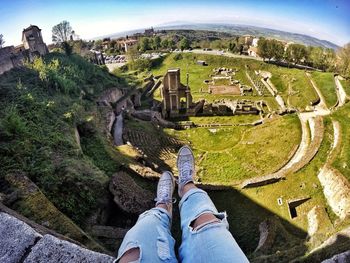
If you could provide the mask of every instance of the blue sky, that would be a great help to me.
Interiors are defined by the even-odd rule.
[[[30,0],[0,0],[0,34],[3,34],[7,45],[20,45],[22,29],[32,24],[38,25],[42,30],[43,37],[46,43],[51,43],[51,28],[63,20],[69,21],[76,32],[81,38],[85,39],[128,30],[148,27],[175,21],[229,23],[259,26],[306,34],[322,39],[328,40],[340,45],[350,42],[350,0],[344,0],[239,0],[221,0],[211,1],[207,0],[195,1],[185,0],[170,1],[148,0],[144,1],[134,0],[101,0],[97,1],[87,0],[34,1]]]

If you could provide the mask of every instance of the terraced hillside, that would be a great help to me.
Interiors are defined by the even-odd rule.
[[[8,211],[13,210],[36,223],[77,241],[91,249],[113,255],[125,234],[137,220],[138,214],[152,206],[157,179],[163,170],[170,170],[176,175],[176,151],[186,143],[193,148],[196,159],[196,183],[207,191],[220,211],[227,211],[231,232],[251,262],[319,262],[336,254],[350,249],[350,169],[350,134],[347,127],[350,120],[349,82],[339,77],[335,79],[333,73],[314,72],[285,68],[255,60],[220,56],[184,53],[180,55],[171,54],[148,72],[125,72],[117,77],[110,74],[104,69],[89,63],[76,56],[68,57],[61,54],[52,54],[24,68],[13,70],[0,77],[0,103],[4,110],[0,114],[0,153],[2,168],[0,174],[0,199]],[[148,87],[140,81],[151,74],[155,76],[164,75],[168,68],[180,67],[182,71],[182,83],[186,82],[186,72],[190,74],[189,83],[194,100],[243,99],[265,101],[264,112],[258,115],[202,116],[165,120],[155,111],[161,99],[158,85],[153,95],[144,96],[140,107],[136,106],[136,87]],[[235,68],[234,78],[255,89],[249,96],[212,95],[208,93],[205,81],[216,67]],[[174,204],[173,232],[178,246],[181,239],[177,206]],[[124,145],[115,146],[112,136],[119,127]],[[198,66],[196,60],[205,60],[209,66]],[[181,123],[190,123],[188,129],[182,129]]]

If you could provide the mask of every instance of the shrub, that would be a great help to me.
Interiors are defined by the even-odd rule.
[[[183,58],[182,54],[180,53],[178,53],[173,57],[174,61],[182,60]]]

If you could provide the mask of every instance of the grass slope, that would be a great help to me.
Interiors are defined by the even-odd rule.
[[[100,122],[96,117],[97,108],[94,100],[102,91],[108,88],[120,86],[123,82],[116,77],[109,74],[106,70],[87,62],[83,58],[73,55],[69,57],[62,54],[55,53],[47,55],[44,59],[36,59],[34,63],[22,68],[12,70],[0,76],[0,143],[1,177],[16,169],[25,172],[28,176],[42,191],[56,207],[80,225],[84,224],[87,216],[97,207],[98,201],[106,189],[107,178],[119,167],[114,163],[108,162],[108,157],[96,159],[91,158],[91,151],[95,152],[97,157],[100,152],[91,146],[96,141],[106,140],[101,134]],[[91,127],[88,129],[92,142],[86,143],[82,141],[83,152],[81,151],[75,136],[75,128],[83,125]],[[102,149],[101,142],[97,148]]]
[[[299,118],[295,115],[289,115],[272,120],[265,124],[253,127],[241,126],[230,128],[211,129],[205,128],[199,128],[179,131],[167,130],[169,134],[176,136],[185,141],[190,141],[195,153],[198,167],[198,175],[201,181],[205,183],[222,184],[228,185],[236,183],[240,180],[256,176],[264,175],[273,172],[282,166],[288,159],[298,143],[299,144],[301,137]]]
[[[326,101],[325,101],[328,108],[332,107],[336,104],[337,100],[336,88],[334,78],[334,74],[332,73],[316,72],[312,72],[312,77],[315,82],[317,86],[320,90]]]

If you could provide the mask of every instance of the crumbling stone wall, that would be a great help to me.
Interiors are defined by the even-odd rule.
[[[27,263],[42,262],[48,263],[59,262],[70,262],[74,263],[83,262],[108,262],[112,263],[115,259],[110,256],[92,251],[75,244],[68,241],[62,240],[50,234],[41,235],[37,231],[27,224],[13,216],[0,211],[0,262],[13,263],[23,262]]]

